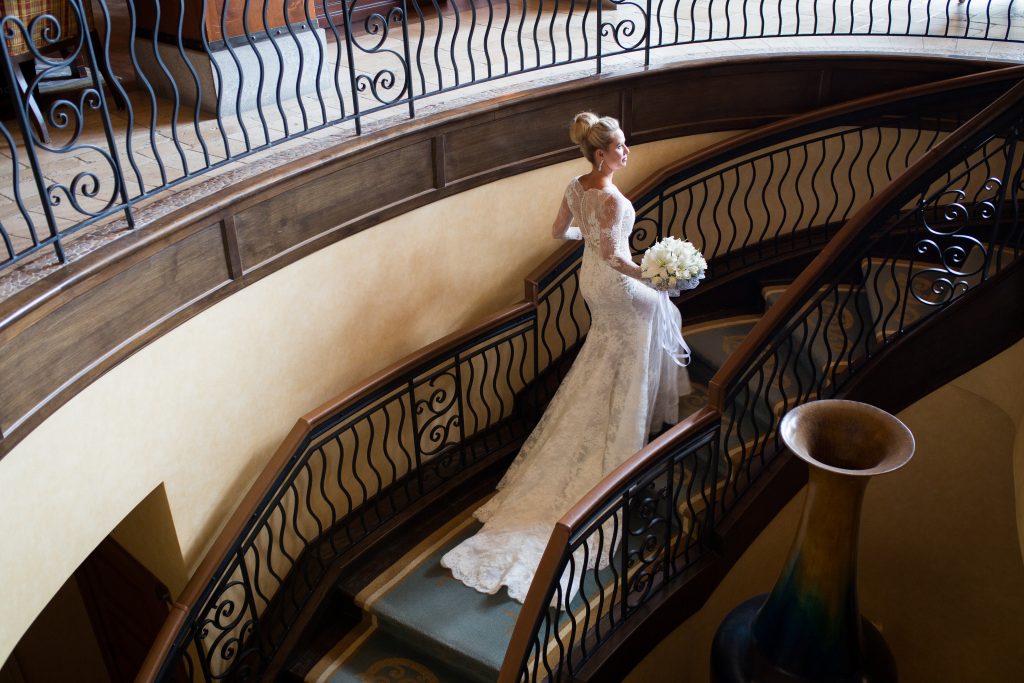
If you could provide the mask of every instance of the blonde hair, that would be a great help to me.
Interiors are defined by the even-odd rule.
[[[599,149],[605,149],[611,145],[614,133],[620,129],[619,122],[614,118],[606,116],[598,117],[594,112],[581,112],[576,115],[570,125],[570,139],[578,145],[584,157],[591,163],[595,163],[594,152]]]

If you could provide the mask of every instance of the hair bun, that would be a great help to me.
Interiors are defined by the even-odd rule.
[[[575,145],[582,145],[588,138],[592,126],[599,121],[599,117],[593,112],[581,112],[576,114],[570,126],[570,138]]]

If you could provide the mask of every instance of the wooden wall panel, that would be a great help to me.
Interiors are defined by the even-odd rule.
[[[529,159],[556,155],[575,149],[568,137],[568,126],[573,116],[580,111],[589,110],[618,117],[621,109],[621,93],[616,91],[594,93],[583,97],[575,97],[541,107],[521,108],[502,113],[494,118],[458,128],[445,134],[445,177],[448,182],[457,182]]]
[[[828,93],[822,104],[832,104],[870,95],[879,92],[903,88],[913,85],[928,83],[936,80],[974,73],[977,69],[969,62],[961,62],[951,59],[948,64],[935,64],[921,63],[914,68],[896,69],[878,63],[866,62],[845,65],[841,64],[830,70]],[[941,66],[941,72],[936,69]]]
[[[239,250],[243,267],[247,271],[310,239],[399,201],[434,189],[434,172],[430,140],[424,140],[370,157],[355,163],[338,164],[341,169],[275,195],[236,214],[235,221]]]
[[[123,240],[117,240],[0,304],[0,457],[57,408],[106,370],[145,344],[229,294],[326,245],[406,211],[482,184],[576,156],[566,132],[571,115],[585,108],[619,116],[632,143],[640,143],[694,133],[748,127],[847,99],[994,68],[992,63],[904,56],[831,54],[694,61],[651,71],[642,70],[552,86],[520,96],[472,105],[350,140],[247,181],[226,198],[223,192],[190,205]]]
[[[72,379],[86,372],[116,349],[168,315],[187,306],[229,280],[220,225],[215,224],[198,231],[138,262],[66,303],[6,343],[0,351],[0,384],[3,388],[3,400],[0,404],[0,428],[5,436],[15,424],[27,417]]]
[[[635,136],[670,135],[685,131],[696,124],[716,123],[726,128],[804,112],[818,106],[822,69],[816,65],[786,65],[781,63],[774,68],[740,71],[734,68],[711,68],[688,74],[686,78],[654,79],[635,88],[632,99],[632,131]],[[736,93],[748,93],[747,97],[738,97]]]

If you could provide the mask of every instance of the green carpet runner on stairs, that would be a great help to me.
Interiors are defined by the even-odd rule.
[[[362,622],[335,645],[305,676],[307,683],[349,683],[398,680],[450,683],[495,681],[521,606],[502,592],[495,595],[482,594],[458,582],[440,564],[441,556],[481,527],[471,514],[481,500],[412,548],[397,562],[351,598],[364,614]],[[573,612],[580,623],[586,609],[581,596],[587,596],[593,614],[597,614],[598,590],[585,584],[575,602]],[[706,404],[706,386],[694,380],[694,393],[684,401],[683,412],[690,414]],[[606,585],[614,583],[607,576]]]
[[[348,596],[364,615],[361,623],[331,648],[305,676],[307,683],[363,683],[375,681],[407,680],[423,683],[484,683],[495,680],[521,605],[503,593],[487,596],[457,582],[440,564],[441,555],[477,531],[480,525],[471,516],[478,502],[412,548],[402,558],[356,594]],[[684,327],[684,333],[694,356],[689,370],[695,392],[683,400],[683,414],[691,414],[707,403],[706,382],[740,344],[760,317],[756,315],[742,315]],[[807,358],[794,361],[807,366],[800,372],[812,378],[824,369],[817,348]],[[778,299],[781,288],[770,287],[764,292],[767,306]],[[766,406],[755,417],[759,422],[767,418]],[[830,323],[841,331],[840,321]],[[771,396],[773,404],[783,397]]]
[[[458,582],[439,564],[442,555],[481,528],[471,513],[483,501],[478,501],[404,554],[401,559],[348,599],[363,612],[362,622],[331,648],[304,677],[307,683],[370,683],[399,680],[414,683],[487,683],[496,679],[521,606],[504,594],[484,595]],[[878,320],[900,308],[905,323],[914,320],[929,306],[913,298],[900,302],[901,286],[915,265],[905,261],[865,259],[862,264],[863,284],[843,286],[831,290],[806,327],[796,329],[775,355],[786,367],[786,379],[795,386],[770,387],[765,401],[744,418],[759,426],[757,432],[778,421],[784,400],[818,384],[827,372],[841,371],[846,363],[863,357],[899,321]],[[684,327],[684,335],[693,353],[689,370],[694,392],[682,400],[681,411],[685,417],[707,404],[707,382],[741,343],[760,317],[745,314]],[[571,611],[575,616],[584,613],[584,595],[594,610],[600,590],[585,583]],[[762,289],[766,308],[776,303],[786,287],[772,285]],[[868,340],[861,320],[878,325],[887,332]],[[741,450],[738,437],[730,438],[729,455]],[[765,381],[774,381],[777,369],[764,367]],[[921,284],[914,291],[924,299],[929,292],[920,290]],[[815,338],[809,346],[802,341],[809,335]]]
[[[494,681],[521,605],[503,594],[485,595],[465,586],[440,565],[441,555],[477,531],[481,525],[471,517],[477,503],[413,548],[394,565],[352,598],[365,615],[361,624],[334,647],[306,676],[309,683],[338,683],[375,681],[384,670],[392,672],[382,680],[437,681]],[[404,674],[397,679],[392,674],[399,672]]]

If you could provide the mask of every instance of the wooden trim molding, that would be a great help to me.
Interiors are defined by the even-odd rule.
[[[419,119],[349,141],[270,170],[245,183],[181,209],[80,259],[0,303],[0,381],[4,398],[0,410],[0,458],[65,402],[134,352],[220,300],[310,253],[410,210],[473,187],[576,157],[565,132],[571,115],[582,108],[621,113],[632,142],[640,143],[705,132],[753,127],[861,96],[994,69],[994,64],[977,61],[910,56],[834,54],[694,61],[654,70],[643,69],[560,84]]]

